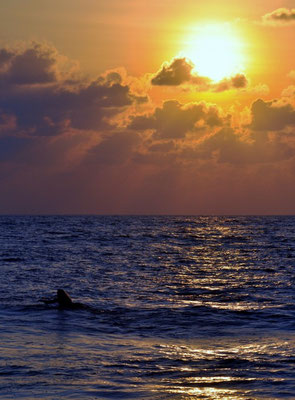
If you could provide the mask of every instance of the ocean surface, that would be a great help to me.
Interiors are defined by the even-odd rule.
[[[0,399],[44,399],[48,400],[73,399],[112,399],[181,400],[204,399],[212,400],[295,399],[295,217],[255,217],[111,216],[0,216]],[[54,304],[46,304],[41,301],[42,297],[53,298],[58,288],[63,288],[70,294],[73,300],[85,304],[81,309],[60,309]]]

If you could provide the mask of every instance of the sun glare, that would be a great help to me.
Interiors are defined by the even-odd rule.
[[[183,55],[192,61],[195,66],[195,70],[199,75],[208,77],[214,81],[219,81],[224,78],[232,76],[238,73],[244,72],[245,66],[245,61],[243,51],[243,42],[229,24],[219,24],[215,23],[201,26],[193,29],[193,33],[186,38],[183,51]]]

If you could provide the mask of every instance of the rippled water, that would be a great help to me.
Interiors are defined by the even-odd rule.
[[[0,399],[173,399],[177,400],[206,399],[214,400],[265,399],[295,399],[295,268],[295,217],[135,217],[69,216],[14,217],[2,216],[0,220]],[[65,288],[76,301],[82,302],[86,307],[76,310],[60,310],[54,305],[42,304],[40,298],[54,296],[57,288]]]

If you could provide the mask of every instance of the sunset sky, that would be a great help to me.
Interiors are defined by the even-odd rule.
[[[0,170],[1,188],[0,213],[37,214],[295,214],[295,2],[286,0],[205,0],[53,0],[49,1],[31,0],[0,0]]]

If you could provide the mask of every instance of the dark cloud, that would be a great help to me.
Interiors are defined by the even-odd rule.
[[[108,73],[107,74],[105,78],[101,78],[97,81],[101,81],[101,83],[104,83],[110,86],[110,85],[115,84],[120,84],[122,83],[122,79],[121,75],[117,72],[113,71]]]
[[[265,24],[276,25],[282,25],[295,23],[295,9],[279,8],[263,16],[262,19]]]
[[[247,86],[248,82],[246,76],[242,74],[238,74],[231,78],[232,87],[233,86],[235,88],[245,88]]]
[[[130,87],[124,83],[119,73],[111,72],[91,82],[86,82],[82,80],[68,81],[71,71],[67,72],[59,63],[62,58],[54,48],[39,44],[35,44],[23,50],[0,50],[0,60],[7,66],[0,71],[0,108],[3,114],[13,116],[16,122],[18,131],[24,131],[31,135],[56,135],[61,133],[65,127],[71,127],[77,129],[106,129],[109,125],[107,120],[121,111],[126,106],[147,101],[147,96],[137,96],[131,92]]]
[[[13,58],[14,54],[13,52],[7,49],[3,48],[4,49],[0,49],[0,70],[1,70],[4,68],[2,67],[6,67],[8,62]]]
[[[57,81],[56,71],[53,68],[56,62],[55,55],[50,49],[46,49],[46,51],[39,45],[35,45],[33,48],[27,49],[22,53],[16,55],[11,59],[8,71],[7,71],[9,82],[20,85],[25,84],[30,84],[51,83]]]
[[[273,101],[266,102],[261,99],[257,99],[251,106],[252,121],[249,127],[255,131],[278,131],[283,129],[289,126],[295,126],[295,110],[291,104],[281,104],[275,100]]]
[[[175,86],[180,85],[186,82],[189,82],[191,78],[191,73],[193,66],[187,62],[185,58],[180,59],[176,59],[172,61],[170,65],[164,64],[161,69],[151,81],[153,85],[157,85],[162,86],[162,85],[171,86]]]
[[[213,86],[213,90],[216,92],[222,92],[227,90],[236,89],[241,89],[246,88],[248,84],[248,80],[244,74],[238,74],[228,79],[224,79]]]
[[[44,84],[54,83],[60,79],[62,74],[61,67],[61,62],[62,58],[58,53],[54,47],[48,45],[37,43],[33,43],[29,47],[21,49],[0,49],[0,80],[1,84],[27,85]]]
[[[185,58],[175,58],[170,64],[166,63],[162,66],[161,70],[157,73],[151,81],[153,85],[164,86],[177,86],[181,85],[185,83],[191,83],[195,85],[205,85],[209,84],[210,78],[198,76],[197,74],[192,72],[194,65]]]
[[[175,139],[184,138],[188,132],[197,132],[200,128],[196,127],[196,123],[201,121],[211,127],[222,125],[223,120],[220,116],[217,108],[213,106],[207,107],[205,103],[192,103],[186,106],[174,100],[164,102],[162,108],[157,107],[152,115],[132,116],[129,128],[136,130],[154,130],[154,138],[169,139]]]

